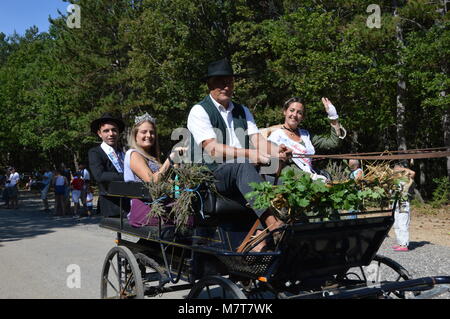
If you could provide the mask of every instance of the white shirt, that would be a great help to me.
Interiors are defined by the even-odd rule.
[[[82,178],[85,180],[89,181],[90,179],[90,175],[88,170],[87,169],[83,169],[82,174]]]
[[[187,126],[189,130],[192,134],[196,143],[200,146],[203,141],[210,139],[216,139],[220,144],[224,140],[218,137],[212,125],[208,115],[204,108],[201,105],[197,104],[191,110],[188,117]],[[230,139],[227,143],[227,145],[238,148],[243,148],[241,142],[244,142],[245,132],[235,131],[232,115],[232,110],[234,109],[234,105],[231,101],[227,110],[210,96],[211,99],[221,115],[227,127]],[[246,133],[250,136],[260,132],[256,125],[254,118],[247,107],[243,106],[247,122],[247,126],[248,128]]]
[[[14,172],[16,173],[11,173],[9,177],[9,181],[11,181],[5,186],[9,187],[13,187],[19,182],[20,178],[20,176],[18,172]]]
[[[86,205],[89,206],[93,206],[93,194],[91,193],[87,193],[86,198]]]

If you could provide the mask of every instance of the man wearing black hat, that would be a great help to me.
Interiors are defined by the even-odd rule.
[[[122,120],[116,118],[106,113],[101,118],[94,120],[91,124],[91,132],[101,137],[102,143],[98,146],[91,148],[88,153],[89,163],[89,167],[94,179],[98,182],[100,193],[98,206],[103,216],[107,217],[120,216],[120,199],[106,196],[107,192],[108,183],[114,181],[123,181],[123,167],[124,153],[118,148],[119,136],[123,131],[125,126]],[[122,208],[126,211],[127,207]]]
[[[218,181],[216,185],[219,192],[227,194],[239,192],[242,197],[252,190],[248,183],[263,181],[254,164],[266,164],[270,162],[270,157],[285,157],[288,150],[284,145],[279,147],[269,142],[262,137],[248,108],[232,101],[232,97],[234,89],[234,76],[240,76],[234,73],[228,59],[223,59],[209,64],[208,73],[202,80],[206,80],[210,94],[192,108],[189,114],[187,125],[193,139],[191,156],[198,157],[196,148],[200,146],[201,159],[212,171]],[[260,221],[264,222],[271,230],[283,224],[269,211],[253,209]],[[249,202],[251,207],[254,202]],[[253,148],[249,147],[251,142]]]

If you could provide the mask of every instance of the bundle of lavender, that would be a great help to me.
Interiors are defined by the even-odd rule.
[[[173,167],[157,182],[145,183],[149,191],[153,201],[150,205],[151,206],[150,217],[163,217],[171,221],[176,225],[176,229],[183,231],[188,225],[189,218],[194,215],[194,204],[196,197],[200,196],[199,189],[200,185],[206,185],[215,192],[214,179],[212,172],[205,167],[193,164],[184,164],[177,167]]]

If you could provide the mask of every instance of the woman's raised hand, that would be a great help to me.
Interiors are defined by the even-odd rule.
[[[329,99],[325,97],[322,97],[322,102],[328,115],[328,118],[332,120],[337,120],[339,116],[338,115],[336,109]]]

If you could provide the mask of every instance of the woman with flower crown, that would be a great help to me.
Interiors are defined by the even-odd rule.
[[[175,160],[182,148],[174,148],[167,159],[162,164],[160,161],[160,152],[156,124],[156,120],[147,113],[143,115],[135,118],[135,123],[131,130],[130,134],[128,138],[128,142],[130,149],[126,152],[124,162],[124,182],[158,182],[163,174],[165,174],[174,163]],[[131,199],[131,209],[128,218],[133,226],[143,226],[150,208],[141,201],[137,199]]]

